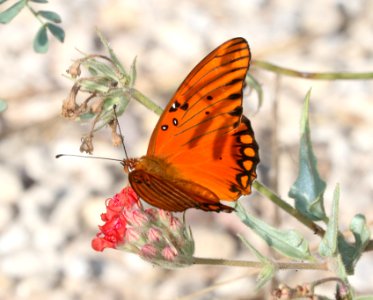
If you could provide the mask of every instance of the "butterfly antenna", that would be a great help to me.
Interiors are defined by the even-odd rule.
[[[126,149],[124,142],[124,141],[120,125],[118,119],[117,115],[116,110],[117,105],[115,104],[114,103],[113,110],[114,114],[117,124],[121,140],[125,155],[125,156],[128,161],[128,157]]]
[[[54,157],[57,159],[64,156],[67,157],[77,157],[81,158],[98,159],[106,160],[117,161],[122,162],[124,160],[120,159],[108,158],[106,157],[92,156],[77,155],[71,154],[58,154]]]

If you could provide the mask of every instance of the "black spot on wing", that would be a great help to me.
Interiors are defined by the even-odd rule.
[[[243,111],[243,110],[242,106],[238,106],[227,114],[230,114],[228,115],[235,116],[241,116]]]
[[[234,100],[242,98],[242,94],[240,93],[234,93],[230,95],[227,97],[227,99]]]
[[[181,104],[177,101],[175,101],[172,105],[169,110],[169,112],[176,112],[180,105]]]
[[[180,110],[181,109],[185,111],[188,109],[189,105],[186,101],[184,104],[180,106]]]

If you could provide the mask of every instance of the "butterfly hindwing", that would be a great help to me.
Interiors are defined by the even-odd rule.
[[[184,211],[189,208],[197,208],[208,211],[224,211],[228,212],[232,211],[232,208],[224,205],[219,202],[219,198],[214,193],[200,185],[189,181],[174,179],[174,180],[162,177],[146,172],[143,170],[135,170],[129,174],[129,180],[135,192],[139,195],[148,203],[154,206],[165,210],[174,211]]]

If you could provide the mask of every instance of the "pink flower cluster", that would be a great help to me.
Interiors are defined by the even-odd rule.
[[[144,259],[156,264],[168,267],[182,266],[191,264],[194,251],[194,242],[189,228],[171,213],[163,210],[152,208],[144,209],[141,204],[140,199],[131,187],[126,187],[118,194],[106,201],[106,213],[101,214],[101,218],[105,223],[99,227],[100,231],[92,241],[92,248],[97,251],[102,251],[106,248],[111,248],[122,249],[139,255]]]

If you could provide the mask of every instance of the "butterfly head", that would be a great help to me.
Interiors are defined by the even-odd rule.
[[[135,158],[129,158],[127,159],[123,159],[121,162],[122,165],[124,169],[124,172],[127,174],[131,172],[135,169],[137,164],[139,163],[139,159]]]

